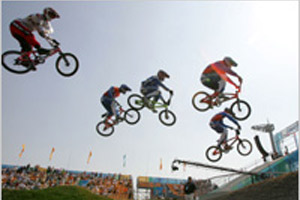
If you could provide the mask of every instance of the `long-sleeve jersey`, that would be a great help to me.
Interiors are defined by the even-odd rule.
[[[120,96],[120,91],[118,87],[117,87],[111,86],[113,87],[109,87],[111,88],[102,95],[111,99],[115,99],[116,97]]]
[[[54,32],[50,22],[44,18],[45,17],[41,14],[32,14],[26,17],[27,18],[17,19],[17,21],[18,21],[30,31],[37,31],[41,36],[50,34]]]
[[[212,117],[211,121],[209,122],[213,123],[218,124],[226,128],[227,128],[231,127],[229,126],[225,124],[224,125],[223,119],[226,117],[231,121],[237,125],[238,126],[239,126],[238,122],[229,114],[227,112],[223,111],[223,112],[218,113]]]
[[[237,87],[237,85],[225,74],[229,74],[236,77],[239,77],[238,74],[233,71],[228,67],[226,65],[224,61],[218,61],[206,67],[202,74],[208,74],[215,73],[219,75],[222,79],[228,82]]]
[[[163,84],[158,78],[157,76],[151,76],[151,77],[142,82],[142,87],[146,88],[148,87],[152,87],[158,89],[159,87],[160,86],[164,88],[165,90],[169,91],[170,89]]]

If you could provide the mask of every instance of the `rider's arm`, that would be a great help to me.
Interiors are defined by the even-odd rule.
[[[223,66],[220,64],[214,63],[216,64],[212,64],[212,67],[219,76],[224,80],[235,86],[237,88],[238,88],[240,87],[236,85],[226,74],[227,73],[234,76],[238,77],[240,81],[240,79],[239,76],[234,72],[227,67]]]
[[[167,91],[171,92],[169,91],[172,91],[167,87],[160,81],[157,79],[156,82],[157,80],[157,85],[161,86],[161,87]]]
[[[222,114],[235,124],[239,127],[240,127],[239,123],[229,114],[225,112]]]

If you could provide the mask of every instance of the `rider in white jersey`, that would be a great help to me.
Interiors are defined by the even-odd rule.
[[[60,17],[58,13],[52,8],[45,8],[43,12],[43,14],[32,14],[28,16],[25,18],[20,19],[20,18],[14,20],[10,25],[10,30],[13,37],[18,40],[22,49],[21,48],[21,52],[28,56],[33,46],[37,49],[39,54],[45,54],[49,53],[49,50],[47,49],[42,48],[40,44],[32,33],[33,31],[37,31],[41,37],[46,38],[48,37],[48,34],[53,33],[53,29],[50,23],[51,20]]]

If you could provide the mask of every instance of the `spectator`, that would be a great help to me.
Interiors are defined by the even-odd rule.
[[[184,186],[184,188],[185,200],[194,200],[196,189],[197,189],[195,183],[193,182],[191,177],[189,175],[187,183]]]

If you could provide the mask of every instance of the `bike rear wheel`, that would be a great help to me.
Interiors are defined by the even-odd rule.
[[[209,161],[214,162],[215,162],[219,161],[222,157],[222,150],[219,150],[221,149],[217,146],[210,146],[206,151],[206,157]]]
[[[233,117],[236,119],[242,121],[240,120],[244,120],[246,119],[250,116],[251,112],[251,108],[249,104],[245,101],[241,100],[238,100],[236,101],[232,104],[230,108],[232,112]]]
[[[192,98],[192,104],[195,109],[199,111],[207,111],[211,106],[212,99],[208,93],[201,91],[196,93],[195,93]]]
[[[113,125],[109,126],[106,129],[105,121],[103,121],[99,122],[96,126],[96,129],[99,135],[104,136],[102,137],[107,137],[112,135],[114,131],[114,127]]]
[[[5,69],[13,73],[19,74],[23,74],[29,72],[34,64],[32,62],[31,64],[29,63],[28,66],[25,66],[18,62],[21,62],[17,60],[21,55],[21,52],[17,51],[8,51],[2,54],[2,64]],[[31,61],[27,61],[29,62]]]
[[[133,94],[129,96],[127,100],[128,105],[132,108],[136,110],[142,110],[140,109],[144,108],[145,104],[144,105],[143,97],[137,94]]]
[[[243,140],[240,140],[237,146],[237,151],[238,151],[240,155],[245,156],[249,155],[252,151],[252,145],[250,141],[246,139],[241,139]]]
[[[129,109],[125,112],[124,117],[126,122],[131,125],[136,124],[140,119],[140,114],[137,110],[130,108],[132,109]]]
[[[176,116],[175,115],[172,111],[168,110],[164,110],[159,113],[159,118],[160,122],[167,126],[171,126],[171,125],[175,124],[176,120]]]
[[[60,74],[66,77],[68,77],[74,75],[77,71],[79,67],[79,62],[76,56],[70,53],[63,53],[57,58],[56,63],[56,68],[59,73]]]

